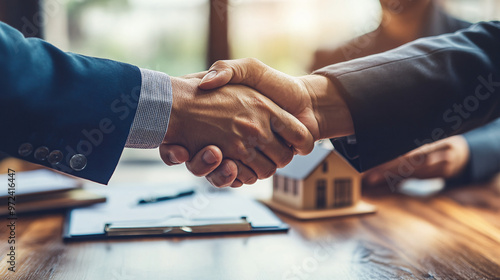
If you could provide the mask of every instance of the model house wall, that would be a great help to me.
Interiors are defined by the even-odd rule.
[[[298,209],[302,209],[304,202],[304,184],[303,180],[298,179],[294,179],[284,176],[274,175],[273,180],[273,200]]]
[[[302,209],[312,209],[339,208],[351,206],[359,200],[360,196],[360,174],[353,168],[339,155],[333,151],[325,160],[321,162],[315,170],[304,181],[305,188],[304,195],[304,203]]]

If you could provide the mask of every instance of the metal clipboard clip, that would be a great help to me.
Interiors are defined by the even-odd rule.
[[[165,219],[146,221],[128,221],[114,222],[105,224],[104,230],[107,236],[124,236],[147,235],[186,235],[204,233],[244,232],[253,230],[251,224],[246,217],[234,218],[217,218],[195,219],[189,219],[179,216],[173,216]]]

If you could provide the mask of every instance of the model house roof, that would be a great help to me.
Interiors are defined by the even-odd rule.
[[[304,179],[308,177],[314,170],[333,150],[325,148],[321,145],[315,145],[313,151],[309,154],[305,156],[295,156],[291,162],[285,167],[277,170],[276,174],[294,179]]]

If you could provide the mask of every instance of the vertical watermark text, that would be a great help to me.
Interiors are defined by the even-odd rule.
[[[16,242],[16,226],[17,216],[15,206],[16,208],[16,195],[15,197],[16,189],[16,174],[15,170],[8,168],[8,180],[7,184],[8,192],[7,206],[8,210],[7,222],[7,226],[9,230],[9,235],[7,240],[9,249],[7,255],[7,262],[9,265],[8,270],[12,272],[16,272],[16,250],[15,246]]]

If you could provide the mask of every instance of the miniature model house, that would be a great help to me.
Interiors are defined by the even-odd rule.
[[[312,153],[306,156],[296,156],[289,165],[277,171],[273,178],[273,190],[272,201],[267,203],[270,207],[287,213],[299,218],[315,218],[373,212],[375,207],[365,203],[360,203],[361,193],[361,176],[344,158],[335,151],[324,147],[320,145],[316,145]]]

